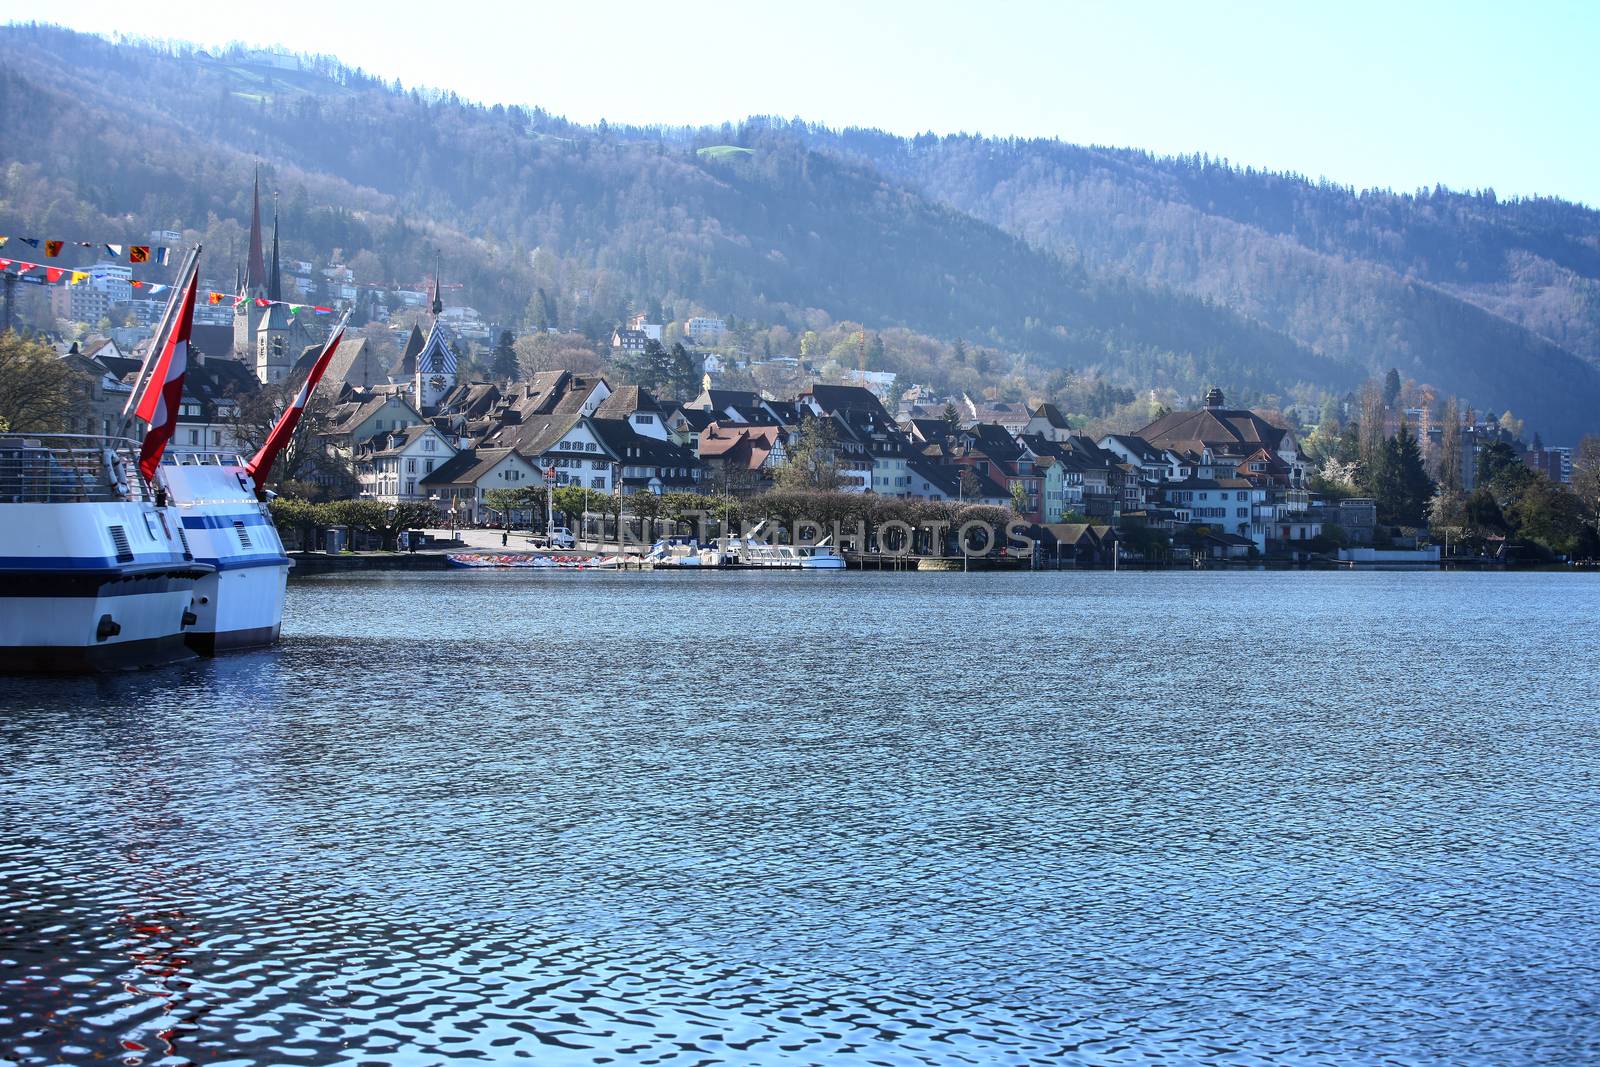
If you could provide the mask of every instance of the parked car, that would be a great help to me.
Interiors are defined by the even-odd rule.
[[[576,544],[576,539],[570,529],[563,527],[553,527],[543,535],[533,537],[529,540],[537,547],[560,548],[573,548]]]

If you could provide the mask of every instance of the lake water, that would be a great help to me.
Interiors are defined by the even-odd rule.
[[[334,577],[294,582],[281,649],[117,678],[0,683],[0,1063],[794,1063],[1595,1062],[1600,1036],[1600,576],[1544,574],[537,574],[504,572]]]

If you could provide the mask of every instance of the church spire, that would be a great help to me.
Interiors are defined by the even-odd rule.
[[[431,305],[432,313],[436,319],[442,313],[443,307],[440,286],[439,255],[437,247],[436,256],[433,298]]]
[[[264,260],[259,193],[259,164],[256,169],[255,177],[249,248],[247,262],[246,286],[248,291],[253,292],[266,286],[267,282]]]
[[[268,298],[275,301],[282,300],[280,268],[279,237],[278,195],[275,190],[273,198],[274,204],[271,272],[268,293]]]

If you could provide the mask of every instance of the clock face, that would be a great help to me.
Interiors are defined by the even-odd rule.
[[[430,380],[430,385],[437,389],[441,389],[445,386],[446,382],[445,378],[441,375],[435,374]]]

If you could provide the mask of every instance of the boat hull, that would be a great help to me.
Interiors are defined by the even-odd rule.
[[[0,671],[7,673],[83,673],[159,666],[195,656],[185,641],[185,619],[189,617],[196,583],[210,572],[210,567],[182,566],[93,571],[82,569],[11,569],[0,574]]]
[[[286,558],[279,561],[256,561],[250,566],[229,565],[220,560],[216,572],[196,582],[194,611],[197,617],[186,638],[189,647],[200,655],[211,656],[224,652],[272,646],[279,640],[287,578],[291,562]]]
[[[270,515],[256,497],[252,483],[237,462],[175,462],[161,467],[162,477],[182,517],[183,527],[196,559],[214,565],[215,573],[197,584],[195,604],[196,622],[187,635],[188,647],[203,655],[271,646],[279,640],[288,573],[291,565]]]

